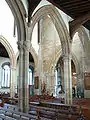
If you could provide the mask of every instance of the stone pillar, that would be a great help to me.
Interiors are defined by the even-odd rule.
[[[38,68],[39,82],[39,89],[38,94],[42,94],[42,92],[40,91],[42,91],[41,87],[42,89],[43,77],[43,61],[42,48],[43,48],[42,43],[42,29],[43,19],[40,19],[38,22],[38,27],[39,31],[38,36],[39,45],[38,56]]]
[[[24,78],[23,73],[23,41],[20,41],[16,44],[18,44],[19,54],[19,71],[18,82],[17,80],[18,86],[17,85],[18,88],[18,104],[20,111],[23,111],[23,76]]]
[[[72,104],[72,85],[71,72],[71,57],[68,55],[64,56],[63,56],[64,70],[64,83],[65,97],[65,104]]]
[[[23,87],[23,104],[24,102],[23,108],[23,112],[28,112],[29,110],[29,95],[28,82],[28,77],[29,63],[29,52],[30,46],[29,48],[30,44],[30,41],[28,40],[26,41],[24,41],[24,55],[23,53],[24,57],[24,62],[23,60],[24,64],[23,63],[24,67],[23,65],[24,72],[24,76]]]
[[[15,95],[15,83],[16,77],[15,76],[16,68],[11,66],[11,74],[10,87],[10,97],[14,97]]]
[[[19,54],[19,80],[18,84],[19,82],[18,86],[18,90],[19,94],[18,92],[19,104],[18,103],[20,110],[20,111],[28,113],[29,107],[29,98],[28,83],[28,76],[29,62],[29,49],[30,43],[28,40],[23,42],[18,42]]]
[[[42,57],[41,52],[41,43],[39,43],[38,58],[38,69],[39,81],[40,79],[39,84],[39,93],[37,94],[41,94],[41,90],[42,82],[42,71],[43,73],[42,68],[42,59],[41,55]]]

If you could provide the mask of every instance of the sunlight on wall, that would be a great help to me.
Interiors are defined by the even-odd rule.
[[[39,44],[38,46],[38,24],[36,22],[34,29],[33,28],[32,40],[31,41],[32,45],[38,55]]]
[[[5,37],[12,47],[15,53],[16,54],[18,50],[17,47],[17,43],[16,45],[17,41],[17,34],[16,37],[13,37],[14,23],[14,18],[12,13],[8,5],[5,0],[0,0],[0,36],[1,34],[4,38]]]

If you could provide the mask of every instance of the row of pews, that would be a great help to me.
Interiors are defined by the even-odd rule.
[[[60,102],[61,102],[59,98],[58,101],[59,99],[59,104],[58,102],[56,103],[54,103],[54,101],[58,100],[52,96],[48,96],[44,95],[46,96],[32,96],[28,99],[30,99],[29,109],[30,107],[28,114],[20,112],[19,113],[19,109],[17,105],[18,101],[18,98],[14,98],[6,97],[4,95],[3,99],[5,103],[4,104],[1,108],[0,106],[0,118],[1,118],[0,120],[6,120],[5,116],[6,117],[7,117],[7,120],[12,120],[10,119],[15,120],[13,119],[18,120],[45,120],[43,119],[48,120],[79,120],[80,117],[79,112],[76,106],[77,105],[69,105],[61,104]],[[10,104],[5,104],[6,102],[10,102]],[[8,117],[9,117],[11,118],[8,119]]]
[[[28,113],[19,112],[19,108],[16,106],[8,104],[5,104],[4,107],[0,107],[0,120],[39,120],[37,116],[38,115],[26,114]]]
[[[78,111],[76,106],[74,106],[62,104],[57,103],[43,102],[35,103],[37,102],[31,102],[30,105],[30,112],[28,113],[33,114],[34,114],[36,113],[31,111],[38,111],[38,115],[39,117],[43,117],[48,119],[57,120],[78,120],[79,118],[79,111]]]
[[[3,118],[0,120],[7,120],[5,119],[10,120],[45,120],[43,119],[50,120],[78,120],[79,118],[79,114],[76,107],[74,106],[65,105],[59,104],[55,104],[44,102],[46,103],[42,102],[44,103],[36,103],[32,102],[31,101],[30,106],[29,114],[24,113],[20,112],[19,113],[19,109],[18,106],[15,105],[5,104],[4,107],[0,107],[0,118]],[[49,104],[49,108],[48,106]]]
[[[33,95],[35,96],[30,96],[29,98],[29,102],[38,102],[42,101],[49,102],[53,102],[64,103],[64,99],[60,98],[56,98],[52,96],[46,95]],[[4,96],[2,98],[4,102],[4,103],[13,104],[15,105],[18,104],[18,98],[16,97],[13,98],[9,96],[8,97]]]

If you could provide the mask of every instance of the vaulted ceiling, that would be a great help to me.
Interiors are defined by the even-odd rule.
[[[70,16],[74,19],[76,19],[85,15],[89,13],[90,15],[90,0],[46,0],[48,1],[52,3],[52,4],[56,6],[64,12]],[[37,6],[41,0],[28,0],[29,2],[29,9],[30,7],[29,11],[31,15],[32,13]],[[90,30],[90,19],[88,20],[86,20],[88,21],[83,24],[86,28]]]

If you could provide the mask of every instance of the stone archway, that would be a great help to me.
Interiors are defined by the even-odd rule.
[[[34,59],[35,65],[35,71],[37,71],[37,67],[38,61],[37,53],[35,51],[33,47],[30,48],[30,53],[31,53]]]
[[[79,96],[78,95],[78,90],[80,83],[80,73],[81,75],[80,65],[79,60],[78,62],[76,55],[75,57],[74,53],[72,53],[72,60],[74,64],[75,68],[75,70],[74,75],[72,72],[72,81],[74,79],[75,83],[73,84],[77,84],[74,86],[75,90],[74,88],[75,92],[75,97]],[[72,82],[72,83],[73,83],[74,82]]]
[[[52,21],[55,26],[59,36],[61,43],[62,48],[62,52],[64,55],[69,53],[70,51],[70,42],[69,44],[70,40],[70,37],[66,26],[61,16],[60,17],[60,12],[59,14],[58,9],[57,11],[53,5],[47,5],[43,7],[42,7],[38,10],[37,11],[32,17],[30,25],[30,32],[31,30],[30,35],[30,39],[31,41],[32,33],[32,32],[36,23],[41,19],[47,15],[49,15],[50,16]]]
[[[13,14],[14,18],[16,22],[17,27],[18,41],[23,41],[27,39],[25,38],[26,36],[25,23],[26,25],[25,20],[25,10],[21,8],[24,8],[21,6],[23,6],[21,1],[13,0],[15,1],[9,0],[10,1],[6,0],[5,0],[10,8]]]
[[[33,57],[34,58],[35,66],[35,70],[37,70],[37,66],[38,60],[37,54],[32,46],[31,47],[29,51]],[[16,63],[14,64],[17,64],[17,60],[19,55],[19,50],[16,55]]]
[[[6,49],[9,55],[11,64],[10,66],[11,70],[11,79],[10,83],[11,81],[10,86],[10,96],[13,97],[14,97],[14,94],[15,88],[14,84],[15,80],[14,82],[15,78],[15,72],[16,68],[15,61],[16,63],[15,59],[16,60],[14,51],[13,50],[13,49],[7,40],[2,36],[0,36],[0,41],[2,44]]]
[[[41,19],[47,15],[49,15],[53,23],[54,24],[58,34],[61,42],[62,54],[64,62],[64,73],[68,74],[66,75],[64,75],[66,94],[65,100],[66,102],[64,103],[70,104],[68,103],[72,104],[72,94],[71,87],[72,89],[71,85],[72,87],[71,80],[71,71],[70,66],[71,68],[70,64],[71,60],[70,62],[71,59],[69,55],[70,55],[70,37],[66,26],[61,16],[60,15],[60,14],[56,8],[52,5],[47,5],[43,7],[42,7],[38,10],[36,12],[32,17],[31,22],[29,25],[30,26],[29,31],[30,29],[30,39],[31,41],[32,33],[33,29],[36,23]],[[54,74],[53,77],[52,79],[54,79]],[[67,66],[67,71],[66,69]]]
[[[84,52],[85,50],[86,52],[88,41],[89,39],[87,34],[83,26],[82,26],[78,28],[75,32],[73,36],[74,38],[75,33],[78,32],[78,35],[82,44]]]
[[[77,57],[79,65],[79,73],[77,75],[77,80],[78,84],[77,84],[80,89],[81,89],[82,93],[82,97],[84,97],[85,93],[84,95],[84,88],[85,90],[84,85],[84,75],[85,71],[88,71],[88,69],[89,64],[87,65],[86,66],[87,62],[88,58],[89,60],[88,56],[89,50],[88,52],[89,48],[88,50],[89,46],[89,39],[87,34],[83,26],[81,26],[81,27],[77,29],[75,33],[76,33],[75,36],[78,32],[78,38],[80,42],[78,43],[81,45],[78,45],[82,47],[80,48],[82,49],[79,48],[78,54],[80,51],[81,50],[81,55],[80,53],[79,58],[77,53]],[[76,43],[74,43],[74,44],[78,44]],[[72,43],[73,45],[73,41]],[[77,66],[76,68],[78,68]],[[78,50],[78,47],[77,48]]]
[[[83,80],[85,80],[84,76],[85,78],[84,74],[86,73],[90,73],[90,53],[89,55],[90,51],[90,44],[89,37],[87,32],[83,26],[81,26],[81,27],[77,29],[78,35],[80,39],[83,49],[83,54],[82,58],[83,64],[82,63],[80,68],[81,78],[79,76],[79,79],[81,79],[81,87],[82,91],[83,89],[83,94],[85,95],[82,95],[86,98],[89,98],[90,96],[89,92],[90,94],[90,90],[86,90],[85,85],[85,81]]]
[[[15,54],[13,49],[7,40],[2,36],[0,36],[0,41],[6,49],[9,55],[11,63],[11,66],[14,67],[15,65]]]
[[[78,74],[80,74],[80,66],[78,61],[75,55],[74,54],[73,52],[72,55],[72,59],[75,65],[77,75]]]

